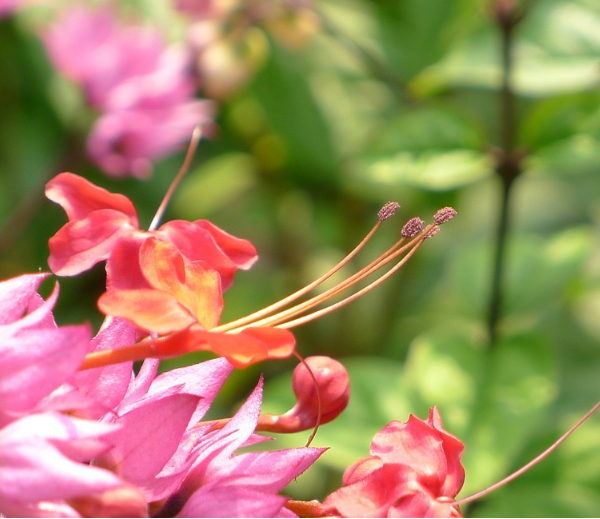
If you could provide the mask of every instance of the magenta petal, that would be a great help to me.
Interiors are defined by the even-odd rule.
[[[235,451],[242,446],[254,431],[261,411],[263,388],[263,380],[261,376],[257,386],[239,410],[223,428],[221,432],[223,436],[232,435],[233,439],[218,455],[222,457],[228,457],[233,455]]]
[[[249,488],[224,486],[220,488],[214,488],[215,485],[209,485],[201,488],[191,496],[176,517],[245,517],[249,518],[260,517],[275,517],[286,503],[288,499],[279,495],[267,494]]]
[[[57,448],[40,440],[27,440],[29,441],[0,444],[3,451],[0,455],[1,464],[0,473],[0,492],[17,501],[33,501],[51,499],[64,499],[101,491],[121,485],[120,480],[112,473],[106,470],[74,462],[63,456]]]
[[[176,450],[183,434],[198,403],[199,398],[193,395],[181,394],[175,394],[159,399],[148,400],[146,404],[130,411],[117,419],[120,429],[111,435],[111,440],[115,445],[109,456],[110,463],[119,467],[120,474],[132,483],[143,486],[151,482],[164,466]]]
[[[106,425],[79,420],[56,414],[31,415],[13,423],[0,430],[0,503],[5,500],[27,503],[43,500],[65,499],[106,490],[123,484],[116,475],[106,470],[73,461],[69,456],[68,451],[75,452],[81,455],[85,452],[97,454],[103,446],[99,439],[108,430]],[[97,447],[93,449],[88,448],[93,444]]]
[[[0,409],[5,411],[22,412],[32,408],[42,398],[58,387],[72,374],[76,371],[85,356],[91,336],[90,326],[85,325],[63,327],[56,329],[22,330],[3,338],[0,350]]]
[[[148,396],[155,395],[174,385],[181,385],[181,392],[196,395],[202,397],[190,421],[195,422],[200,421],[208,410],[214,399],[233,370],[232,365],[222,358],[216,359],[193,365],[168,371],[158,376],[152,383],[148,392]]]
[[[28,307],[30,300],[36,293],[37,289],[43,280],[49,276],[48,272],[38,274],[27,274],[13,278],[0,282],[0,325],[9,324],[20,319]]]
[[[98,419],[118,405],[124,398],[132,379],[132,362],[125,362],[120,364],[77,372],[73,377],[72,384],[77,387],[80,393],[93,399],[96,405],[86,410],[86,416]],[[135,343],[136,337],[136,329],[125,321],[118,319],[111,319],[108,325],[104,327],[92,341],[90,351],[100,351],[108,349],[114,349]]]
[[[4,332],[13,334],[20,330],[22,331],[33,328],[40,329],[56,329],[56,325],[51,312],[58,298],[59,289],[57,283],[53,291],[45,302],[38,294],[33,294],[29,303],[29,312],[19,320],[4,328]]]
[[[87,461],[104,452],[108,448],[105,438],[117,428],[113,425],[70,417],[59,413],[46,412],[38,414],[32,414],[15,421],[4,428],[1,433],[5,441],[19,441],[25,438],[39,439],[50,442],[71,458],[80,461]]]
[[[210,479],[230,479],[230,484],[251,487],[255,489],[259,489],[263,492],[276,493],[281,491],[295,478],[299,476],[311,466],[327,449],[321,448],[308,448],[307,447],[275,451],[239,454],[231,458],[226,462],[215,464],[208,473]]]
[[[125,396],[118,409],[123,409],[134,404],[141,399],[147,392],[157,373],[160,362],[158,359],[145,359],[138,373],[132,381],[131,381]]]

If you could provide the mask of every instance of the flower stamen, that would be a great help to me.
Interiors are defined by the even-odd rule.
[[[379,228],[383,221],[391,217],[400,206],[395,202],[387,202],[378,213],[378,221],[355,248],[339,262],[333,267],[318,278],[304,287],[284,298],[258,311],[241,318],[219,326],[214,331],[226,332],[231,330],[242,329],[249,324],[256,325],[263,318],[284,307],[308,293],[323,283],[335,274],[341,269],[361,250],[372,237]]]
[[[308,285],[283,299],[245,317],[205,330],[216,334],[220,333],[237,334],[247,329],[269,328],[288,329],[307,323],[336,310],[361,297],[383,283],[405,264],[426,240],[438,232],[441,225],[453,217],[457,213],[451,208],[445,208],[437,212],[433,223],[423,227],[424,223],[420,218],[412,218],[403,226],[400,239],[382,254],[351,276],[325,291],[289,308],[279,311],[287,305],[303,296],[335,274],[353,258],[371,238],[384,220],[388,219],[399,206],[395,203],[387,203],[380,212],[378,221],[365,237],[345,258],[324,274]],[[169,343],[170,335],[162,337],[148,337],[133,345],[115,350],[107,350],[91,353],[86,356],[80,369],[89,369],[134,360],[164,356],[165,350],[160,348],[165,342]],[[306,312],[338,295],[395,261],[397,262],[388,271],[356,292],[330,305],[310,313]]]

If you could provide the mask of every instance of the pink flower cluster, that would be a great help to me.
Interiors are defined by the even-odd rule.
[[[152,513],[182,517],[217,516],[280,516],[287,499],[278,494],[288,482],[308,468],[322,453],[323,449],[305,448],[234,455],[239,448],[265,440],[253,433],[261,411],[262,381],[236,415],[221,429],[199,423],[233,368],[225,359],[217,359],[157,375],[158,360],[147,359],[136,376],[130,362],[84,371],[78,369],[86,353],[121,347],[135,341],[136,329],[120,319],[110,320],[94,339],[88,325],[57,326],[51,314],[59,289],[44,301],[36,290],[48,274],[31,274],[0,282],[0,497],[0,515],[5,516],[55,517],[145,517]]]
[[[153,29],[134,25],[127,26],[119,24],[112,10],[107,7],[94,9],[83,5],[67,10],[63,18],[50,27],[44,38],[48,53],[55,67],[64,75],[81,85],[91,106],[101,112],[88,139],[88,152],[97,165],[107,173],[117,177],[131,175],[141,178],[149,176],[154,161],[179,148],[191,135],[195,126],[210,124],[212,117],[212,104],[194,98],[196,87],[190,68],[190,58],[185,49],[166,46],[160,33]]]
[[[406,423],[392,421],[375,435],[372,442],[370,456],[359,460],[345,471],[341,488],[329,495],[323,503],[326,511],[342,517],[442,517],[461,516],[451,504],[452,499],[458,494],[464,482],[465,473],[460,461],[465,446],[459,440],[444,430],[436,407],[430,409],[429,418],[425,422],[412,415]]]

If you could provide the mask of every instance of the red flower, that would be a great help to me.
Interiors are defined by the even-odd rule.
[[[89,269],[98,262],[106,260],[110,288],[137,288],[148,287],[140,271],[139,262],[139,251],[142,244],[151,236],[173,245],[190,261],[203,260],[219,273],[223,290],[230,286],[237,269],[249,269],[257,259],[256,250],[249,241],[234,237],[204,219],[191,222],[177,220],[166,223],[155,231],[142,231],[139,227],[137,213],[131,201],[125,196],[107,191],[72,173],[60,173],[47,184],[46,197],[63,207],[70,221],[49,240],[50,255],[49,262],[51,270],[57,275],[72,276]]]
[[[194,351],[209,350],[226,358],[238,368],[270,358],[285,358],[292,354],[296,341],[289,330],[264,327],[242,329],[239,333],[222,333],[210,331],[219,324],[223,303],[220,275],[204,261],[188,261],[175,246],[150,236],[142,245],[139,252],[141,273],[148,284],[148,288],[129,289],[112,289],[103,294],[98,301],[99,308],[107,315],[125,318],[142,330],[168,336],[155,341],[153,346],[158,356],[172,356]]]
[[[423,421],[411,415],[406,423],[393,421],[376,434],[371,445],[371,456],[360,460],[346,470],[343,477],[343,487],[329,495],[324,502],[327,512],[344,517],[443,517],[458,516],[459,512],[449,504],[437,498],[454,498],[463,485],[465,474],[459,459],[465,447],[459,440],[445,431],[437,408],[432,407],[427,421]]]
[[[209,331],[218,325],[223,307],[222,292],[230,286],[237,269],[249,269],[257,258],[256,251],[250,242],[234,237],[205,220],[167,222],[155,231],[139,230],[136,211],[130,200],[122,195],[111,193],[72,173],[61,173],[47,184],[46,195],[64,208],[70,221],[50,239],[50,267],[57,275],[73,275],[83,272],[102,260],[107,260],[108,290],[99,300],[99,307],[106,315],[125,318],[142,330],[162,336],[151,344],[157,357],[174,356],[193,351],[208,350],[225,357],[234,365],[240,367],[269,358],[286,358],[293,352],[296,343],[292,333],[286,330],[264,327],[239,329],[234,333],[222,333]]]

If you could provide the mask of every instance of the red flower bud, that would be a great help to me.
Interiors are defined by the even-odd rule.
[[[350,393],[350,383],[348,374],[344,366],[336,360],[326,356],[312,356],[305,360],[312,371],[317,382],[321,404],[321,412],[320,423],[323,424],[331,421],[339,415],[347,406]],[[293,376],[293,390],[297,398],[297,404],[287,414],[297,415],[306,428],[316,426],[319,408],[319,402],[315,382],[302,362],[295,368]]]
[[[349,376],[344,366],[339,362],[329,357],[323,356],[313,356],[305,359],[315,378],[311,376],[303,362],[294,369],[292,385],[298,403],[283,415],[264,414],[260,416],[257,430],[292,433],[306,430],[314,427],[331,421],[339,415],[346,407],[349,401],[350,389]],[[319,415],[319,395],[321,415]]]

